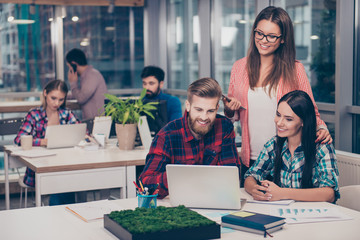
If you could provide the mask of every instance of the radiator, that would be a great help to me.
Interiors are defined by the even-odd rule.
[[[339,172],[339,187],[343,186],[352,185],[360,185],[360,154],[357,154],[336,150],[336,155]]]

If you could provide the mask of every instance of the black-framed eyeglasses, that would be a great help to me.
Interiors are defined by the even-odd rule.
[[[280,34],[280,36],[272,35],[266,35],[263,33],[259,31],[255,30],[254,29],[254,34],[256,39],[261,40],[265,37],[267,41],[271,43],[275,43],[281,36]]]

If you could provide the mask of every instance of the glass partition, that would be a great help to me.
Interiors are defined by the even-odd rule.
[[[167,2],[167,28],[168,58],[168,88],[177,89],[187,89],[188,85],[199,77],[198,47],[199,41],[199,28],[198,5],[198,0],[176,0]]]
[[[113,7],[113,12],[109,12],[108,6],[101,7],[85,6],[68,6],[66,9],[66,17],[63,21],[64,43],[64,59],[67,52],[73,48],[80,48],[85,52],[89,63],[102,73],[109,89],[136,88],[141,87],[142,83],[140,78],[140,74],[144,64],[143,24],[143,8],[117,7]],[[68,69],[65,64],[65,76],[67,76]]]
[[[303,63],[307,72],[312,88],[315,100],[320,102],[335,103],[335,46],[336,24],[336,0],[323,0],[301,1],[295,1],[287,0],[284,7],[293,21],[295,34],[296,58]]]
[[[212,34],[213,38],[212,47],[213,52],[212,65],[212,74],[219,83],[226,93],[228,88],[230,80],[230,74],[232,66],[235,62],[237,60],[246,56],[250,35],[252,25],[255,18],[255,1],[241,0],[213,0],[212,9]]]
[[[0,42],[1,46],[0,65],[0,92],[18,92],[37,91],[41,90],[44,83],[51,79],[55,79],[55,72],[54,49],[51,43],[51,23],[47,20],[52,16],[53,10],[53,6],[44,6],[40,5],[32,6],[25,4],[0,4]]]

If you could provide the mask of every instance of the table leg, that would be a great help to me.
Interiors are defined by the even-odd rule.
[[[41,205],[41,193],[40,191],[41,187],[41,183],[40,179],[39,174],[35,173],[35,199],[36,207],[40,207]]]
[[[5,180],[5,200],[6,210],[9,210],[10,208],[10,198],[9,181],[9,157],[8,153],[4,151],[4,162]]]
[[[136,181],[136,166],[127,166],[126,169],[126,198],[132,198],[136,197],[136,190],[133,181]]]

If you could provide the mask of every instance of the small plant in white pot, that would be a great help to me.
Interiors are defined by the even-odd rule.
[[[135,141],[137,129],[137,124],[142,113],[148,115],[154,119],[154,117],[151,111],[156,109],[157,102],[149,102],[144,105],[143,100],[146,94],[146,89],[144,88],[141,93],[140,97],[138,99],[130,98],[125,99],[121,99],[114,95],[109,94],[105,94],[105,96],[109,101],[104,105],[105,111],[105,115],[110,116],[115,123],[116,134],[118,139],[119,148],[123,150],[130,150],[134,148]]]

